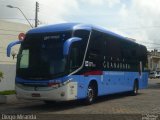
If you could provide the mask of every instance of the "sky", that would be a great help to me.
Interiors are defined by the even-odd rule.
[[[39,12],[38,16],[41,25],[50,24],[62,23],[66,22],[70,22],[87,23],[103,27],[109,30],[124,36],[131,38],[136,39],[136,42],[143,44],[150,50],[155,48],[160,50],[160,36],[159,38],[160,30],[160,0],[37,0],[39,3]],[[34,25],[35,8],[35,4],[36,0],[0,0],[0,20],[3,19],[11,20],[13,21],[27,23],[21,13],[16,9],[7,8],[6,5],[12,5],[20,8],[24,13],[33,25]]]

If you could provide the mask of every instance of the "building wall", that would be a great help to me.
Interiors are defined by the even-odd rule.
[[[0,71],[2,71],[4,75],[4,77],[0,83],[0,91],[5,90],[13,90],[14,88],[15,74],[16,58],[14,60],[11,56],[9,59],[6,55],[6,51],[7,45],[11,42],[15,40],[18,40],[18,37],[19,33],[23,32],[24,34],[30,27],[28,25],[24,24],[11,22],[5,21],[0,20]],[[17,47],[13,47],[12,54],[13,52],[18,53],[19,46],[15,46]]]
[[[150,71],[160,71],[160,52],[156,51],[158,50],[152,50],[154,51],[148,52],[148,66]]]
[[[15,88],[15,71],[16,65],[14,64],[0,64],[0,70],[3,71],[4,75],[3,77],[5,78],[1,80],[3,81],[0,82],[0,91],[7,90],[14,90]]]

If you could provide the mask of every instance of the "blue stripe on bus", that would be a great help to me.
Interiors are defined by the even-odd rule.
[[[69,79],[72,79],[72,82],[76,82],[78,83],[77,90],[77,99],[85,98],[87,95],[87,89],[89,84],[91,80],[96,80],[98,84],[98,96],[110,94],[122,92],[129,91],[133,90],[134,80],[137,79],[138,79],[139,83],[139,89],[142,89],[147,87],[148,81],[148,72],[144,72],[142,73],[142,77],[139,77],[139,73],[137,72],[127,72],[109,71],[105,71],[104,70],[103,75],[90,75],[86,77],[87,76],[81,75],[72,75],[68,77],[64,77],[52,80],[25,80],[20,78],[16,78],[16,83],[34,83],[38,83],[47,84],[56,80],[63,82]]]
[[[143,72],[142,78],[139,77],[139,73],[137,72],[126,72],[106,71],[108,72],[103,72],[103,75],[91,75],[87,77],[85,77],[81,75],[73,75],[72,78],[74,78],[75,82],[76,80],[78,84],[78,96],[77,94],[78,99],[85,98],[87,94],[87,89],[90,81],[92,80],[96,80],[98,84],[98,96],[110,94],[122,92],[128,91],[132,91],[133,90],[134,80],[137,79],[138,79],[139,83],[139,89],[142,89],[147,87],[148,81],[148,74],[147,72]]]

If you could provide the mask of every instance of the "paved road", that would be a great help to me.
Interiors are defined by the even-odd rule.
[[[132,96],[128,94],[109,95],[109,96],[100,97],[95,104],[87,106],[83,105],[82,101],[74,101],[70,102],[58,103],[54,105],[47,105],[40,101],[19,101],[18,103],[2,104],[0,106],[0,113],[7,114],[35,114],[39,113],[44,114],[140,114],[153,113],[160,114],[160,79],[151,79],[153,80],[149,80],[149,84],[148,89],[142,90],[140,90],[138,95],[136,96]]]

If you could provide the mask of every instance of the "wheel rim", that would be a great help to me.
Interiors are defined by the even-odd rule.
[[[138,89],[136,84],[135,83],[134,92],[136,95],[138,93]]]
[[[88,90],[88,99],[91,103],[92,102],[94,97],[94,93],[93,89],[89,87]]]

